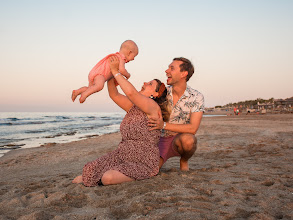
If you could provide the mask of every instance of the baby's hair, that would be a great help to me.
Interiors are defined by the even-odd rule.
[[[124,41],[121,45],[120,50],[127,49],[125,50],[129,50],[135,52],[137,51],[138,53],[138,47],[136,43],[134,41],[130,40],[128,40]]]

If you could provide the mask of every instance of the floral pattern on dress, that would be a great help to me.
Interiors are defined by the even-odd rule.
[[[116,170],[133,179],[138,180],[149,178],[158,174],[159,170],[159,160],[160,156],[159,152],[158,143],[160,138],[161,130],[156,130],[150,131],[148,125],[148,118],[146,114],[136,106],[134,105],[125,116],[120,126],[120,130],[122,139],[117,149],[100,157],[94,161],[88,163],[84,166],[82,175],[84,186],[96,186],[99,182],[105,172],[109,170]]]

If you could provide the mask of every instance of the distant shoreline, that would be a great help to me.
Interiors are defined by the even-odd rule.
[[[216,115],[214,116],[220,115],[218,116],[223,115],[228,115],[234,112],[232,111],[214,111],[212,112],[204,112],[203,116],[204,115]]]

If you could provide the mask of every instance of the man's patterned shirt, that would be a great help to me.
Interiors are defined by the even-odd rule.
[[[190,119],[191,113],[198,112],[203,112],[204,110],[204,97],[201,93],[194,89],[193,89],[187,85],[187,87],[184,93],[177,102],[175,106],[174,107],[172,92],[172,86],[168,86],[167,89],[167,98],[172,108],[169,123],[174,124],[186,124],[190,123]],[[164,131],[163,129],[162,136],[165,136],[176,135],[177,133],[170,131],[166,130]]]

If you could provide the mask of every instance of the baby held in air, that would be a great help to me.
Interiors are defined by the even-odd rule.
[[[120,59],[119,70],[120,73],[128,79],[130,75],[125,68],[125,64],[133,60],[138,54],[138,48],[135,42],[131,40],[127,40],[122,43],[119,52],[112,54],[108,55],[97,63],[90,72],[88,77],[89,83],[88,85],[72,91],[72,101],[74,102],[77,96],[80,95],[80,100],[79,98],[80,103],[83,103],[87,97],[94,93],[101,91],[103,89],[105,82],[112,78],[113,76],[110,69],[109,62],[108,58],[114,55]]]

